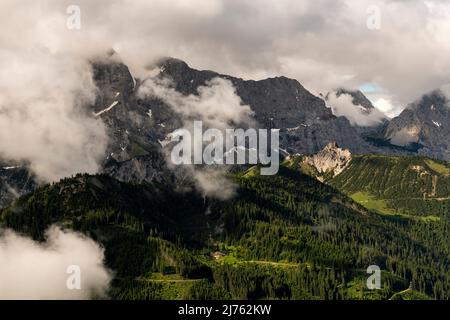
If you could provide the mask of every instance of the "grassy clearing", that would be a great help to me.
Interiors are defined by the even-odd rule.
[[[184,280],[184,279],[181,275],[177,274],[170,274],[156,273],[152,273],[147,277],[143,278],[143,279],[150,280],[167,281],[180,280]]]
[[[224,255],[222,255],[217,258],[212,260],[213,263],[226,264],[232,265],[249,264],[253,264],[268,265],[273,267],[292,268],[297,268],[302,265],[305,266],[310,267],[310,264],[306,262],[304,263],[300,263],[281,261],[276,261],[278,262],[273,261],[255,260],[244,260],[241,258],[239,253],[243,248],[228,245],[224,244],[220,244],[219,246],[220,252]]]
[[[226,256],[221,259],[217,262],[225,264],[229,264],[237,266],[244,264],[250,264],[265,265],[277,268],[297,268],[300,266],[305,266],[309,268],[311,267],[310,264],[306,263],[301,263],[279,262],[270,261],[252,260],[240,260],[235,257]]]
[[[302,265],[307,267],[309,268],[311,267],[310,264],[306,263],[297,263],[279,262],[265,261],[255,260],[251,260],[249,261],[240,261],[240,263],[260,264],[261,265],[269,265],[273,267],[288,268],[297,268]]]
[[[417,291],[410,288],[406,289],[393,295],[389,300],[430,300],[432,299],[428,296],[422,293]]]
[[[426,222],[437,222],[441,220],[441,218],[437,216],[433,215],[428,215],[430,216],[417,217],[415,218],[420,218],[421,221]]]
[[[160,291],[162,300],[181,300],[185,298],[190,290],[194,283],[202,280],[187,280],[183,281],[167,281],[166,282],[162,281],[160,282],[162,286]]]
[[[354,271],[353,279],[345,284],[347,290],[348,298],[354,300],[385,300],[389,298],[394,292],[406,287],[407,285],[407,281],[401,278],[386,271],[381,270],[381,288],[372,290],[367,288],[367,280],[370,275],[364,270],[359,269]],[[391,280],[389,281],[392,285],[388,285],[387,279]]]
[[[396,215],[398,214],[395,210],[388,208],[386,201],[381,199],[377,199],[371,195],[365,192],[358,192],[351,195],[351,198],[365,207],[370,210],[376,211],[378,213],[386,215]]]
[[[436,162],[430,159],[428,159],[424,161],[430,169],[434,170],[434,171],[446,176],[450,175],[450,167],[448,167],[442,164]]]
[[[195,283],[205,280],[201,279],[184,279],[181,275],[177,274],[171,274],[153,273],[146,277],[141,277],[134,279],[143,284],[147,283],[156,285],[158,289],[160,296],[161,300],[182,300],[187,296],[189,291]]]
[[[260,170],[261,169],[257,166],[253,166],[246,171],[245,172],[242,176],[244,178],[253,178],[251,177],[259,176]]]
[[[386,215],[393,216],[400,218],[412,219],[421,221],[426,222],[436,222],[440,221],[440,217],[434,215],[424,216],[420,216],[410,215],[398,212],[395,210],[388,207],[386,200],[376,198],[368,193],[364,192],[358,192],[351,195],[351,198],[368,209],[376,212],[382,215]]]

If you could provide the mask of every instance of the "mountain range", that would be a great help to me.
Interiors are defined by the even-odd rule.
[[[367,154],[390,154],[395,155],[418,154],[444,160],[450,160],[450,147],[448,143],[450,134],[450,109],[447,104],[448,100],[439,90],[426,94],[419,100],[407,106],[399,116],[391,120],[385,119],[377,125],[370,127],[353,126],[346,117],[333,115],[333,108],[327,105],[327,96],[314,96],[297,81],[283,77],[271,78],[259,81],[245,80],[209,71],[201,71],[191,68],[183,61],[171,58],[163,58],[155,66],[159,78],[170,79],[174,89],[184,95],[198,95],[197,89],[217,77],[230,81],[244,104],[249,106],[253,112],[256,125],[261,128],[280,128],[280,147],[290,154],[315,154],[331,141],[335,141],[342,147],[349,149],[352,153]],[[92,107],[92,116],[101,118],[107,126],[110,140],[101,171],[127,182],[157,181],[173,179],[171,171],[166,169],[164,158],[162,154],[162,144],[171,132],[183,126],[183,118],[171,109],[163,100],[156,97],[139,97],[138,92],[143,80],[133,78],[127,66],[114,60],[96,60],[92,62],[94,73],[94,80],[98,90],[96,102]],[[15,193],[22,194],[32,190],[37,183],[31,183],[27,177],[32,174],[22,174],[26,164],[16,164],[4,163],[0,168],[0,206],[8,201]],[[334,92],[337,97],[346,94],[351,95],[353,104],[360,107],[359,112],[369,114],[376,110],[362,92],[340,88]]]
[[[283,155],[279,173],[273,176],[260,176],[258,166],[237,166],[227,172],[226,177],[234,186],[234,196],[222,199],[206,195],[194,188],[192,179],[167,164],[165,150],[170,133],[184,126],[185,115],[159,96],[139,94],[147,79],[134,79],[126,65],[116,61],[93,61],[94,78],[98,91],[96,102],[88,111],[92,117],[101,118],[108,130],[109,144],[98,175],[80,173],[51,184],[41,183],[27,168],[27,163],[0,161],[0,225],[40,241],[45,240],[45,229],[55,224],[82,232],[101,244],[105,251],[105,265],[115,273],[107,296],[114,299],[450,299],[450,279],[447,271],[450,266],[450,189],[449,138],[450,114],[447,97],[438,89],[409,105],[394,119],[383,118],[374,126],[359,126],[344,116],[336,116],[331,97],[348,96],[362,116],[378,112],[361,91],[340,88],[325,95],[315,96],[295,80],[282,77],[253,81],[190,68],[184,61],[166,57],[153,66],[153,77],[182,96],[192,99],[200,95],[199,88],[208,87],[214,78],[230,81],[242,105],[250,106],[252,126],[280,129],[280,145]],[[382,286],[377,291],[366,288],[367,266],[378,265],[382,271]]]

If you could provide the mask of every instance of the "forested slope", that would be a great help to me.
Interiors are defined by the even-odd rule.
[[[204,199],[195,193],[177,193],[167,186],[154,184],[133,185],[119,182],[107,176],[80,175],[43,188],[23,197],[1,212],[0,224],[42,240],[46,227],[55,223],[85,232],[105,246],[106,264],[116,272],[110,291],[111,299],[174,299],[178,298],[201,299],[229,298],[250,299],[269,298],[292,299],[388,299],[396,293],[407,289],[410,283],[413,289],[435,298],[450,298],[450,281],[447,271],[450,265],[450,225],[447,217],[442,216],[438,223],[419,220],[393,220],[368,210],[333,188],[290,168],[282,167],[277,176],[259,176],[256,168],[231,176],[237,187],[236,196],[227,201]],[[376,264],[382,269],[382,289],[371,291],[365,286],[367,266]]]
[[[373,155],[364,155],[360,156],[353,156],[351,163],[342,173],[330,180],[329,184],[351,196],[356,200],[364,204],[372,205],[374,209],[381,213],[435,218],[448,217],[450,212],[450,165],[444,162],[421,157],[392,157]]]

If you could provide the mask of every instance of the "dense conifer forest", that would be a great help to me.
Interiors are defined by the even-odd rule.
[[[326,183],[322,183],[293,166],[282,166],[276,176],[259,176],[257,167],[229,176],[236,186],[236,196],[226,201],[204,198],[195,192],[177,193],[168,186],[157,184],[132,185],[120,182],[106,175],[78,175],[40,189],[19,199],[0,213],[0,225],[31,236],[40,241],[44,240],[45,230],[53,223],[85,233],[104,246],[106,265],[115,272],[108,295],[113,299],[407,299],[450,299],[450,239],[449,188],[448,164],[421,158],[398,158],[371,156],[357,156],[346,170]],[[366,287],[367,267],[376,264],[382,271],[380,289],[370,290]],[[407,201],[408,196],[418,201]]]

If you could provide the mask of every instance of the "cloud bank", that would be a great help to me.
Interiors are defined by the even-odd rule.
[[[353,102],[353,97],[349,94],[342,94],[337,96],[335,92],[331,92],[327,97],[326,104],[331,107],[334,115],[339,116],[345,116],[349,120],[352,125],[367,127],[374,126],[381,123],[382,120],[387,118],[382,112],[377,109],[373,109],[369,110],[360,105],[355,105]]]
[[[219,129],[226,129],[242,123],[251,123],[255,120],[252,119],[253,112],[249,106],[243,104],[241,98],[237,95],[236,90],[232,83],[228,80],[219,77],[209,80],[205,86],[201,86],[197,88],[198,95],[184,95],[172,88],[170,79],[161,79],[159,76],[147,78],[139,88],[138,95],[143,98],[148,97],[154,97],[162,100],[186,121],[193,120],[201,120],[207,127]]]
[[[278,1],[268,0],[243,1],[239,0],[178,0],[169,2],[161,0],[132,0],[92,1],[78,1],[83,14],[82,27],[76,38],[81,42],[99,39],[94,47],[112,45],[137,75],[141,70],[143,63],[156,56],[173,56],[189,62],[193,67],[213,70],[246,78],[261,79],[269,76],[284,75],[297,79],[314,93],[328,92],[337,87],[358,87],[369,82],[384,90],[368,94],[374,100],[381,98],[388,99],[394,109],[402,108],[422,94],[450,81],[450,67],[448,33],[450,29],[450,3],[438,0],[425,1],[419,0],[402,1],[390,0],[322,0],[314,1],[282,0]],[[367,28],[367,21],[372,18],[374,8],[379,11],[379,29]]]
[[[193,121],[202,121],[204,131],[210,128],[221,130],[225,134],[224,130],[229,128],[255,126],[255,121],[250,106],[243,104],[241,98],[237,95],[236,90],[232,83],[228,80],[218,77],[212,79],[197,89],[198,95],[185,95],[175,90],[172,86],[171,80],[158,75],[147,78],[139,88],[138,95],[142,98],[157,98],[163,101],[176,113],[181,117],[185,128],[194,137],[193,126]],[[226,169],[219,166],[207,166],[185,165],[181,168],[175,168],[170,159],[171,143],[175,134],[170,133],[163,144],[168,166],[173,169],[178,171],[182,170],[184,174],[191,177],[199,190],[203,195],[226,200],[234,194],[235,186],[224,176]]]
[[[327,92],[336,87],[357,87],[364,83],[373,83],[386,90],[387,94],[395,94],[394,101],[404,106],[422,93],[449,82],[448,70],[450,66],[448,55],[450,48],[447,37],[450,26],[450,5],[447,1],[437,0],[424,1],[420,0],[401,1],[395,0],[323,0],[313,1],[281,0],[277,1],[267,0],[244,1],[236,0],[128,0],[71,1],[61,0],[25,1],[3,0],[1,15],[3,27],[0,36],[0,42],[20,47],[24,43],[85,56],[114,48],[132,68],[136,74],[154,57],[171,56],[180,58],[199,68],[207,68],[247,78],[259,78],[282,74],[298,79],[302,84],[316,92]],[[81,8],[81,30],[66,30],[66,8],[73,3]],[[380,29],[372,30],[366,26],[374,7],[380,10]]]
[[[0,157],[29,163],[32,171],[42,180],[48,182],[79,172],[95,173],[105,150],[107,141],[106,130],[102,123],[88,116],[84,107],[95,102],[95,91],[90,66],[86,61],[78,60],[71,56],[49,54],[46,49],[27,52],[21,50],[9,51],[0,49],[0,68],[3,74],[0,78]]]
[[[104,254],[99,245],[92,240],[80,234],[74,232],[64,231],[56,227],[50,227],[46,234],[47,240],[43,243],[37,243],[28,238],[19,235],[9,230],[0,230],[0,299],[80,299],[101,298],[105,296],[111,277],[110,271],[103,264]],[[81,273],[80,289],[69,290],[67,286],[68,279],[74,272],[67,268],[73,265],[79,266]]]

